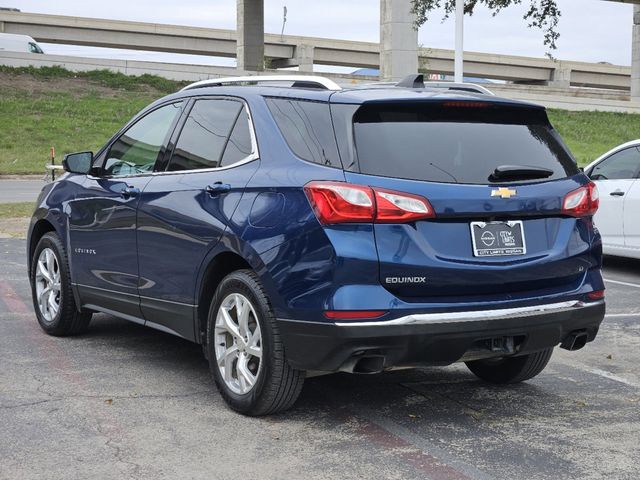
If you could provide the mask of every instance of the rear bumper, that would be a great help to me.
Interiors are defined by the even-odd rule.
[[[605,313],[605,304],[603,300],[589,303],[574,300],[531,307],[449,313],[415,314],[387,321],[326,323],[279,319],[278,324],[290,365],[296,369],[332,372],[345,369],[361,356],[384,356],[384,367],[422,365],[446,365],[478,355],[482,356],[482,351],[488,340],[509,337],[515,339],[515,354],[520,355],[556,346],[573,332],[582,331],[587,333],[588,341],[594,340]],[[487,355],[496,354],[487,349]]]

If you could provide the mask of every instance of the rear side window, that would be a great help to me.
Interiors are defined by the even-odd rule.
[[[279,99],[271,98],[266,100],[268,106],[277,124],[289,147],[297,157],[310,162],[338,168],[342,168],[334,135],[328,103],[285,99]]]
[[[227,143],[236,123],[244,109],[243,103],[239,101],[223,99],[197,100],[187,118],[181,132],[168,167],[168,171],[175,171],[214,168],[220,167]],[[243,120],[247,118],[245,113]],[[232,158],[238,158],[237,154]]]
[[[507,166],[532,167],[549,171],[543,179],[549,180],[563,178],[578,173],[577,165],[555,132],[550,126],[543,110],[485,105],[464,106],[458,101],[450,104],[410,105],[384,105],[362,106],[353,117],[353,131],[358,169],[363,173],[382,176],[447,183],[486,184],[494,182],[516,181],[521,183],[524,179],[497,180],[491,176],[497,168]]]
[[[250,130],[249,117],[245,107],[243,107],[237,119],[234,127],[229,138],[221,160],[221,166],[228,166],[238,162],[244,159],[253,153],[252,140]]]

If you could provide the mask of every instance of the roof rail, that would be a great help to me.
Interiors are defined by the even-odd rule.
[[[432,81],[424,82],[424,75],[420,74],[411,74],[394,85],[398,87],[409,88],[438,88],[442,89],[463,91],[488,95],[496,95],[485,87],[471,83],[462,83],[442,81]]]
[[[454,90],[463,91],[482,94],[487,95],[495,96],[495,93],[483,86],[471,83],[443,82],[439,82],[432,81],[424,83],[426,88],[442,88],[450,90]]]
[[[332,80],[320,76],[298,75],[258,75],[254,76],[247,76],[229,77],[209,79],[196,82],[188,85],[181,89],[181,91],[189,90],[197,88],[210,87],[240,84],[254,84],[274,82],[291,82],[290,87],[297,88],[307,88],[327,90],[341,90],[340,86]]]

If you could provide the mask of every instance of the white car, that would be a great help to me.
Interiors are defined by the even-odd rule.
[[[602,236],[605,254],[636,258],[640,257],[640,139],[619,146],[603,155],[585,168],[585,172],[597,185],[600,195],[600,207],[594,218],[595,223]]]
[[[38,43],[31,37],[26,35],[14,34],[0,33],[0,51],[43,54],[44,52]]]

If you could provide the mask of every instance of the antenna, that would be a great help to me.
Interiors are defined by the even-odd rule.
[[[283,20],[281,33],[281,37],[280,41],[283,42],[284,42],[284,32],[286,21],[287,13],[287,9],[286,5],[284,6],[283,7]]]

